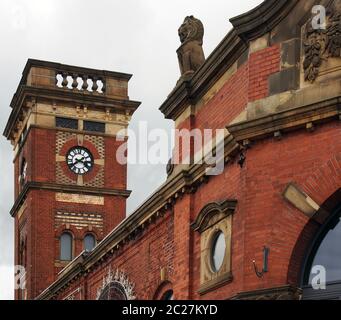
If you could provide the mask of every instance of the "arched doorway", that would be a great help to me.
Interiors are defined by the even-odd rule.
[[[341,300],[341,200],[338,200],[338,203],[332,211],[329,217],[319,230],[309,250],[304,264],[301,282],[303,290],[303,300],[322,300],[326,299],[331,300]]]

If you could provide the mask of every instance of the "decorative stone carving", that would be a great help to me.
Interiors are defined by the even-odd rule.
[[[200,258],[200,284],[199,293],[203,294],[231,281],[232,281],[231,260],[231,242],[232,216],[237,204],[237,200],[225,200],[225,201],[210,203],[203,208],[198,215],[196,220],[192,223],[191,227],[200,233],[200,245],[201,249]],[[224,253],[221,267],[217,271],[213,263],[212,252],[215,240],[220,232],[223,235],[225,243],[225,253]]]
[[[326,25],[326,29],[314,29],[313,24],[313,18],[308,21],[305,27],[304,37],[304,60],[303,64],[305,81],[314,82],[318,76],[320,67],[324,61],[331,57],[336,58],[341,58],[341,5],[339,1],[334,1],[327,7]]]
[[[185,76],[193,74],[204,62],[205,58],[202,46],[203,43],[204,29],[202,22],[192,16],[187,16],[178,31],[179,36],[182,44],[177,51],[180,69],[181,73],[181,76]]]
[[[103,279],[102,285],[97,292],[97,300],[135,300],[136,298],[134,292],[134,284],[131,283],[125,273],[117,269],[113,273],[110,267],[107,274]]]

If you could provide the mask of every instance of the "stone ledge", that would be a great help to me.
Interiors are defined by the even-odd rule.
[[[98,188],[78,186],[77,185],[73,186],[53,183],[29,182],[24,185],[24,186],[15,203],[10,211],[10,214],[13,218],[24,202],[30,190],[34,190],[35,189],[67,193],[75,193],[89,195],[106,196],[121,196],[126,198],[130,196],[131,192],[130,190],[126,190]]]
[[[276,132],[284,132],[302,128],[307,128],[307,124],[312,123],[320,123],[329,120],[340,120],[341,110],[341,96],[309,105],[303,106],[269,115],[263,117],[245,121],[227,126],[228,131],[230,132],[238,143],[247,140],[252,141],[273,135]]]
[[[224,274],[217,278],[208,282],[207,282],[199,288],[198,293],[201,295],[203,295],[227,284],[231,282],[232,282],[233,278],[232,272],[227,272],[229,273]]]
[[[294,287],[290,285],[286,285],[288,286],[269,288],[263,289],[246,292],[240,293],[234,296],[231,300],[300,300],[301,298],[302,290],[298,288]]]

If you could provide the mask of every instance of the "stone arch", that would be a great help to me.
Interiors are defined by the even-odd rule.
[[[310,219],[302,230],[298,237],[290,258],[287,274],[287,282],[292,285],[296,286],[300,286],[303,278],[302,272],[303,264],[306,258],[311,245],[320,228],[333,212],[341,196],[341,152],[337,152],[320,166],[306,179],[304,183],[300,185],[305,193],[315,201],[320,207],[312,219]]]
[[[315,238],[316,238],[320,230],[336,209],[340,205],[341,193],[341,188],[339,188],[331,194],[320,206],[320,208],[312,219],[310,219],[304,228],[301,232],[297,240],[290,259],[287,277],[288,279],[288,283],[297,286],[302,286],[304,278],[304,271],[307,264],[308,259],[312,252]]]

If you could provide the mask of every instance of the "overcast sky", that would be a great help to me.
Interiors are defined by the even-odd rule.
[[[261,0],[241,0],[237,1],[223,0],[101,0],[94,1],[85,0],[0,0],[0,68],[1,72],[0,83],[0,129],[2,133],[10,112],[9,103],[21,77],[21,73],[28,58],[33,58],[87,67],[132,73],[133,77],[129,85],[130,99],[142,101],[142,105],[132,119],[130,129],[136,129],[139,121],[148,121],[148,129],[163,128],[170,131],[173,126],[172,122],[164,119],[158,108],[173,88],[179,76],[179,71],[176,50],[179,45],[177,30],[187,15],[193,15],[201,20],[205,26],[204,50],[207,57],[231,28],[229,18],[245,12],[262,2]],[[13,299],[13,279],[12,275],[13,255],[13,219],[8,215],[13,202],[13,183],[12,150],[9,142],[3,136],[0,140],[1,155],[0,166],[2,171],[0,191],[0,299]],[[128,213],[130,213],[166,179],[165,166],[130,165],[128,169],[128,186],[133,192],[128,202]]]

